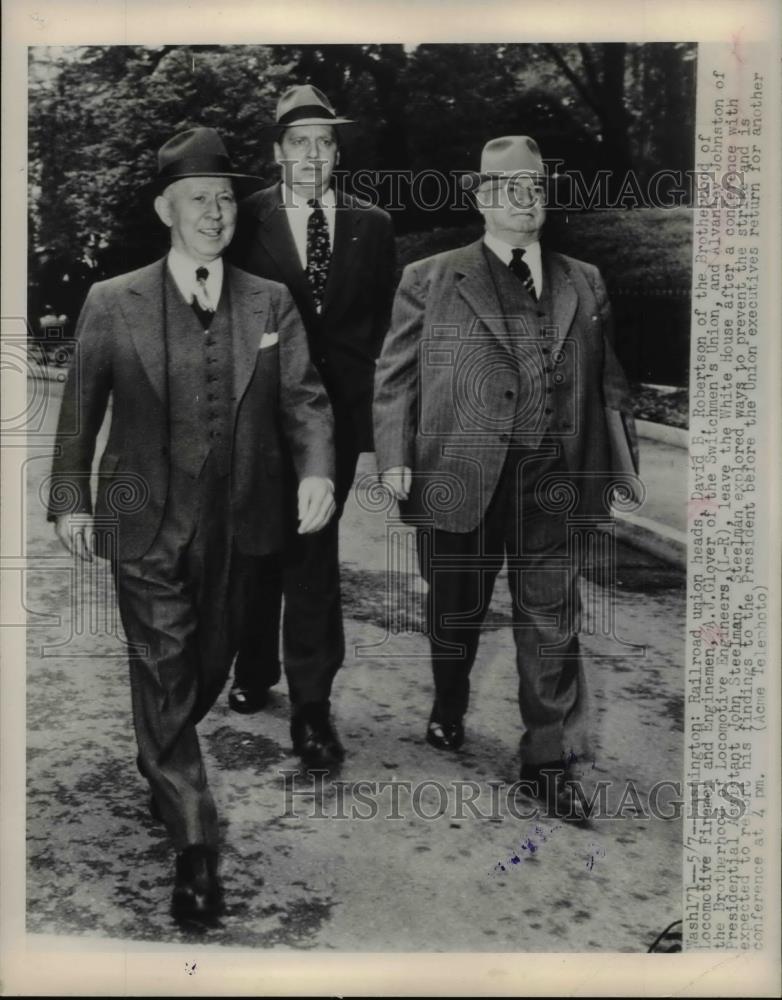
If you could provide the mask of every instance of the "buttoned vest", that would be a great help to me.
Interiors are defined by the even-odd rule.
[[[549,449],[559,436],[559,429],[572,411],[567,389],[559,388],[564,379],[562,372],[568,362],[567,351],[561,350],[560,333],[553,326],[550,289],[545,282],[538,303],[527,293],[518,277],[488,248],[484,248],[493,281],[498,294],[506,327],[510,332],[509,340],[514,351],[519,382],[517,405],[509,451],[516,459],[530,453],[538,453],[542,448]],[[560,457],[541,455],[532,468],[536,475],[564,466],[560,448]],[[535,485],[529,482],[526,487],[532,489]]]
[[[218,476],[230,473],[233,430],[234,399],[233,355],[228,281],[224,280],[221,296],[209,329],[205,331],[191,306],[185,302],[171,276],[167,274],[165,294],[165,311],[168,369],[170,440],[171,463],[195,478],[200,474],[208,455],[212,455],[211,466]]]
[[[560,333],[553,327],[550,290],[544,282],[540,300],[536,303],[524,288],[521,282],[495,254],[485,249],[491,275],[499,298],[506,327],[509,331],[508,339],[515,354],[519,388],[513,442],[538,450],[544,437],[555,435],[565,412],[571,410],[558,387],[562,379],[561,370],[566,359],[559,343]]]

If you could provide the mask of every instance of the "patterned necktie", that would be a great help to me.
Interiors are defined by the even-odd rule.
[[[523,259],[525,251],[519,247],[512,250],[512,259],[508,265],[510,270],[522,283],[525,289],[530,295],[535,302],[537,302],[537,296],[532,275],[529,267]]]
[[[191,304],[205,330],[210,326],[215,310],[207,290],[206,283],[210,273],[206,267],[201,266],[195,271],[196,279],[196,283]]]
[[[322,207],[318,199],[309,199],[308,204],[312,209],[307,226],[307,243],[306,252],[307,260],[306,273],[316,305],[317,311],[321,312],[331,253],[327,221]]]

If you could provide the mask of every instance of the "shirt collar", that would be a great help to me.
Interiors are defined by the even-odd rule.
[[[309,208],[308,203],[309,199],[302,196],[292,188],[288,188],[284,193],[287,205],[291,207],[306,209]],[[336,208],[336,202],[334,190],[330,186],[322,195],[318,200],[324,208]]]
[[[506,243],[487,231],[484,235],[484,241],[489,249],[507,265],[511,262],[514,247]],[[532,271],[533,268],[540,269],[541,261],[541,248],[538,240],[521,249],[524,249],[524,259]]]
[[[194,260],[176,248],[171,247],[168,257],[168,267],[180,288],[189,289],[196,283],[195,272],[200,267],[206,267],[209,272],[209,282],[213,279],[218,282],[222,282],[224,264],[222,257],[218,257],[206,264]]]

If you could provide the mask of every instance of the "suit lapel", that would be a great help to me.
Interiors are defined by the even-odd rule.
[[[345,291],[345,276],[354,273],[355,263],[360,247],[360,231],[363,219],[360,211],[355,210],[344,194],[339,191],[336,195],[335,230],[332,253],[324,295],[323,314],[332,307],[340,291]]]
[[[542,260],[543,266],[543,290],[541,300],[541,308],[546,311],[551,318],[551,324],[555,329],[555,339],[559,342],[566,337],[573,322],[578,304],[578,296],[566,265],[559,257],[544,252]]]
[[[269,191],[258,212],[259,225],[257,229],[257,237],[269,256],[274,260],[280,275],[280,280],[287,286],[298,303],[303,303],[306,311],[316,316],[315,305],[310,286],[300,260],[282,202],[282,187],[279,183]],[[354,208],[348,197],[341,192],[337,192],[334,237],[330,265],[324,295],[322,313],[332,310],[339,297],[345,290],[345,276],[354,273],[361,245],[360,237],[364,219],[362,213]]]
[[[161,401],[165,404],[167,397],[166,369],[165,319],[163,313],[166,257],[141,271],[120,297],[120,309],[131,338],[151,385]]]
[[[278,268],[282,282],[287,286],[296,300],[308,302],[314,313],[314,307],[310,287],[300,260],[282,201],[281,183],[269,191],[269,197],[264,201],[259,216],[260,224],[257,229],[257,237]]]
[[[482,238],[474,243],[464,247],[460,258],[456,263],[456,271],[462,275],[457,281],[457,290],[481,322],[495,335],[506,348],[513,351],[513,337],[505,320],[501,303],[486,259]]]
[[[166,257],[142,271],[126,289],[120,299],[121,314],[148,378],[160,400],[165,404],[167,400],[164,289]],[[256,281],[226,262],[224,276],[229,298],[234,362],[234,380],[237,403],[246,389],[254,370],[261,333],[266,330],[269,307],[268,297]]]
[[[457,283],[457,289],[483,324],[508,348],[513,351],[515,338],[518,334],[513,325],[506,322],[498,293],[492,278],[481,239],[463,249],[461,257],[455,268],[462,276]],[[566,265],[558,256],[544,252],[542,257],[543,273],[543,287],[539,308],[551,317],[550,324],[556,329],[555,338],[558,343],[569,334],[578,305],[578,295]]]
[[[234,268],[226,262],[224,280],[228,286],[233,352],[235,397],[237,406],[245,392],[255,369],[261,335],[267,328],[267,320],[269,309],[269,299],[258,279],[252,279],[243,272]]]

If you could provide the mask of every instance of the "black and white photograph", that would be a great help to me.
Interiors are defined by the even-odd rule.
[[[776,323],[767,275],[780,246],[768,199],[778,194],[778,70],[757,32],[772,5],[729,39],[641,29],[526,31],[493,31],[473,5],[477,31],[444,36],[427,21],[346,31],[280,28],[255,11],[239,34],[243,5],[186,4],[215,29],[168,23],[181,4],[158,3],[138,32],[74,30],[28,32],[12,52],[18,93],[4,92],[4,118],[24,125],[17,156],[4,151],[3,185],[14,170],[15,270],[3,307],[3,376],[16,390],[2,421],[4,520],[4,717],[4,758],[4,842],[16,851],[11,882],[15,993],[29,975],[44,996],[58,991],[55,968],[33,969],[35,951],[69,953],[68,992],[89,991],[110,952],[141,963],[170,954],[165,992],[295,993],[296,970],[311,976],[297,992],[335,992],[317,965],[351,956],[354,992],[559,994],[524,958],[591,960],[602,990],[634,995],[641,981],[607,977],[605,962],[653,955],[745,958],[744,995],[769,995],[778,979],[778,899],[767,899],[778,870],[778,672],[778,529],[768,457],[779,443]],[[394,966],[431,957],[416,979],[374,978],[362,962],[375,955]],[[154,986],[107,968],[106,995]],[[483,986],[456,979],[450,961],[473,959]],[[226,962],[225,979],[203,980],[207,963]],[[701,996],[734,986],[715,973]]]

